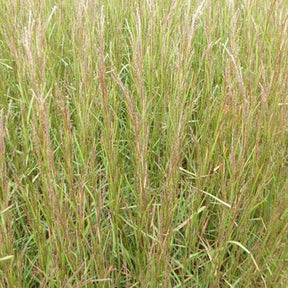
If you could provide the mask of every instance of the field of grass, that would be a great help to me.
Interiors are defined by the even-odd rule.
[[[137,287],[288,287],[288,16],[288,1],[274,0],[138,0],[0,0],[0,288]]]

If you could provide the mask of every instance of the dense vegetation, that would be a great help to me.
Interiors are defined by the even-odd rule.
[[[0,287],[40,287],[288,287],[288,129],[287,125],[288,91],[288,1],[272,0],[218,0],[148,0],[144,1],[128,0],[0,0]]]

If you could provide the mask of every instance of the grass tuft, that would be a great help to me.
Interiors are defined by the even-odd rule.
[[[34,1],[0,0],[0,287],[188,287],[288,287],[287,242],[288,224],[288,135],[287,122],[288,96],[288,1],[185,0],[181,1],[75,0],[52,0]]]

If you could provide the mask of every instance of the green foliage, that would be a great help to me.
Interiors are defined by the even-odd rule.
[[[186,0],[157,1],[105,0],[54,0],[36,1],[0,0],[0,287],[232,287],[287,287],[288,173],[287,85],[288,81],[288,6],[286,1]]]

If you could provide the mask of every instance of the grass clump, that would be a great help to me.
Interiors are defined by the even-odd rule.
[[[288,9],[287,1],[210,1],[194,1],[58,0],[33,1],[0,0],[0,239],[0,287],[276,287],[287,287],[288,177],[287,147]]]

